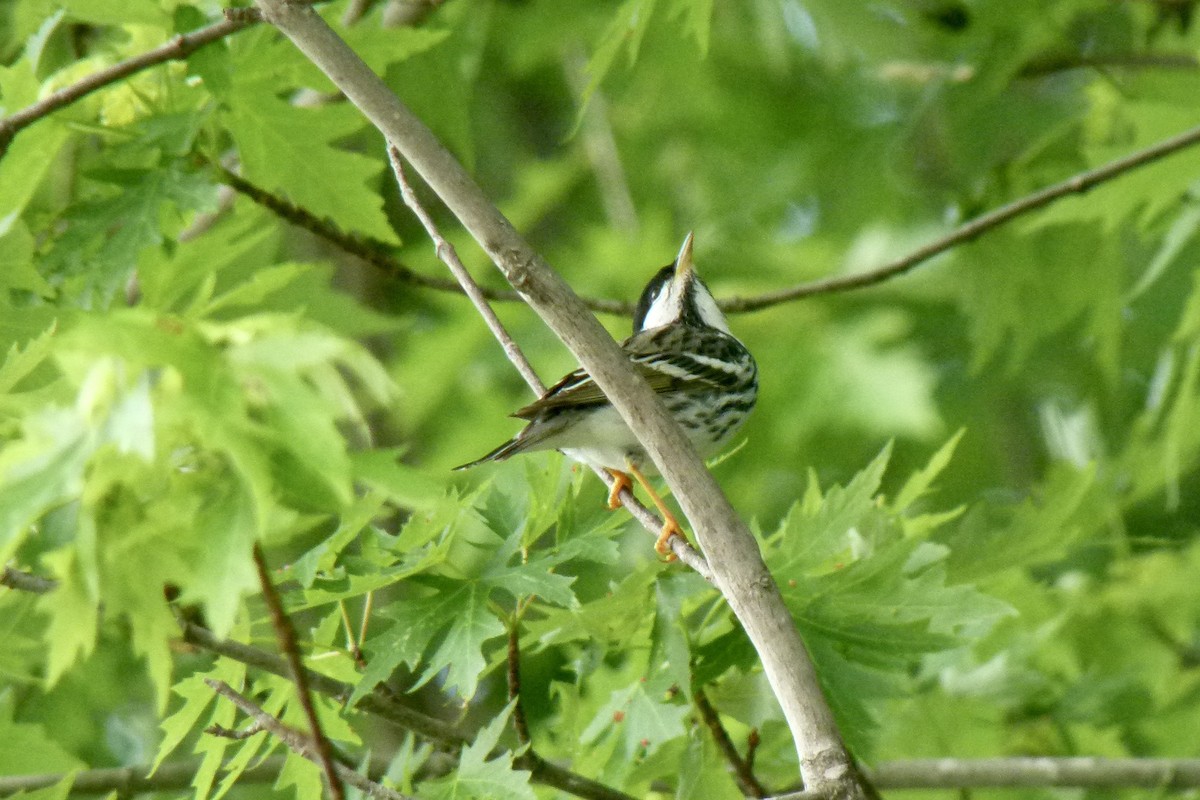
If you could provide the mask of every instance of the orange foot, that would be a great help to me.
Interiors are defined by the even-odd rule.
[[[664,524],[654,546],[655,551],[662,557],[664,562],[669,563],[678,559],[669,546],[672,537],[678,536],[687,541],[682,529],[674,518],[668,513]]]
[[[608,496],[607,505],[608,509],[615,510],[623,506],[619,496],[623,490],[632,488],[632,481],[629,475],[623,472],[615,470],[607,470],[614,479],[613,483]]]

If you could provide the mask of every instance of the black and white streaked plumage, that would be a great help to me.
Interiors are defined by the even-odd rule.
[[[758,369],[749,351],[730,332],[726,320],[703,281],[695,274],[692,261],[692,234],[688,235],[674,263],[659,270],[644,289],[635,310],[632,336],[621,345],[703,458],[716,453],[742,425],[756,402]],[[513,414],[529,423],[516,437],[478,459],[455,469],[464,469],[524,452],[556,449],[576,460],[610,471],[618,480],[610,497],[610,506],[617,507],[616,494],[629,483],[626,470],[640,478],[662,511],[667,511],[641,476],[641,469],[651,467],[644,450],[596,383],[580,368],[550,387],[538,400]],[[680,530],[671,518],[658,544],[661,553],[668,538]]]

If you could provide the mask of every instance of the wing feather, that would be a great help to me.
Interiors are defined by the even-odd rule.
[[[690,353],[696,349],[683,346],[688,343],[674,340],[687,334],[679,325],[641,332],[623,342],[622,347],[653,390],[659,394],[725,387],[744,378],[746,367]],[[550,409],[584,408],[609,402],[601,389],[583,369],[577,369],[549,388],[541,398],[515,412],[512,416],[529,420]],[[748,368],[752,379],[752,360]]]

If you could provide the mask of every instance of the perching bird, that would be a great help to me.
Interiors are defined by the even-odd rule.
[[[620,345],[685,432],[702,458],[716,453],[743,424],[756,402],[757,370],[754,359],[742,343],[730,333],[726,320],[704,282],[695,274],[692,259],[693,236],[689,232],[674,263],[659,270],[644,289],[634,312],[633,335]],[[654,549],[669,556],[668,540],[683,531],[647,481],[642,470],[654,468],[645,451],[598,386],[582,368],[562,378],[536,401],[512,414],[529,422],[518,435],[479,459],[454,469],[464,469],[524,452],[557,449],[573,459],[607,470],[616,478],[608,498],[609,508],[620,507],[619,491],[632,485],[628,472],[638,479],[664,516],[665,523]]]

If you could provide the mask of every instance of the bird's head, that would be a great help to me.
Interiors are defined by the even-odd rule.
[[[693,233],[688,233],[675,261],[657,272],[644,289],[635,310],[633,328],[635,334],[641,331],[674,324],[716,328],[726,333],[730,332],[725,318],[707,287],[695,272],[692,259]]]

